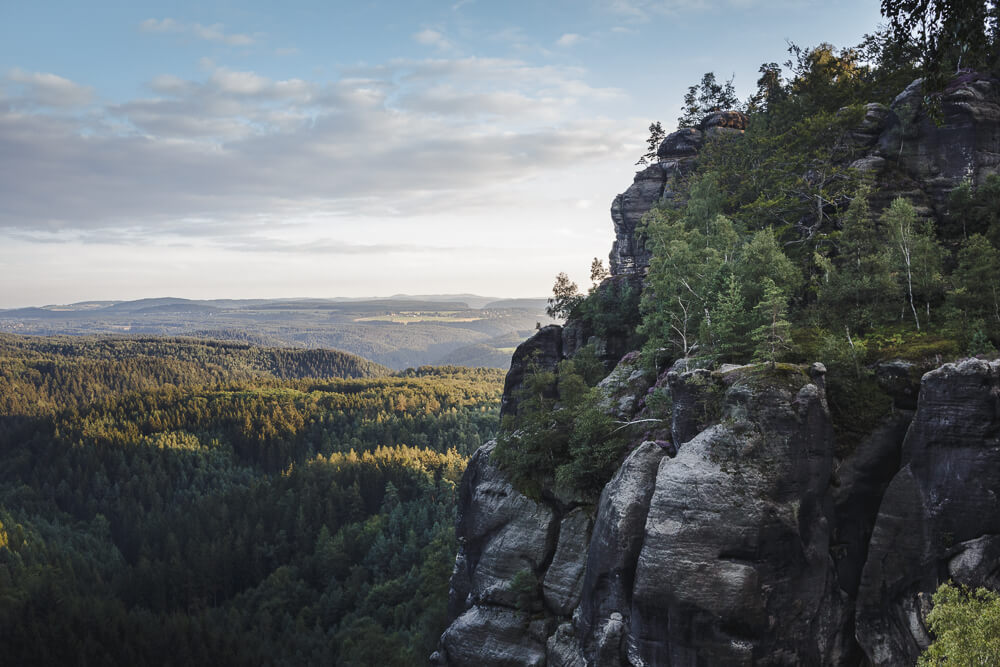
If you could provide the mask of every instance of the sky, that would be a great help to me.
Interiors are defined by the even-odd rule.
[[[742,99],[753,91],[760,63],[785,61],[787,43],[853,45],[879,24],[879,2],[855,0],[380,0],[266,2],[215,0],[192,2],[0,0],[0,308],[100,299],[337,297],[470,292],[494,296],[546,296],[560,270],[586,288],[592,257],[606,259],[614,236],[608,208],[615,195],[630,186],[652,120],[674,129],[684,91],[708,71],[733,82]]]

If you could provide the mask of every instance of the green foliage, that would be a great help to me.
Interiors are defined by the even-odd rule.
[[[822,274],[818,277],[817,294],[819,311],[825,324],[832,328],[846,327],[851,331],[858,332],[868,330],[890,318],[898,292],[893,270],[891,254],[887,251],[885,240],[879,232],[868,208],[869,187],[862,187],[855,194],[841,222],[842,230],[835,242],[837,254],[833,261],[817,253],[815,260]]]
[[[510,475],[513,485],[530,497],[539,498],[544,488],[553,488],[594,500],[619,464],[627,446],[625,434],[608,414],[601,390],[590,385],[602,377],[604,373],[588,374],[597,358],[585,347],[583,353],[561,362],[555,372],[532,369],[526,374],[520,393],[517,416],[506,415],[492,458]]]
[[[717,82],[714,72],[709,72],[704,74],[700,82],[690,87],[684,97],[683,106],[683,114],[678,119],[678,128],[694,127],[709,113],[737,108],[739,104],[731,78],[723,83]]]
[[[740,282],[735,274],[730,274],[723,290],[719,293],[712,323],[712,333],[714,344],[718,357],[725,361],[736,361],[746,358],[749,352],[749,340],[750,314],[746,307]]]
[[[564,319],[569,317],[584,298],[579,292],[578,286],[570,280],[566,273],[561,272],[557,276],[553,289],[553,297],[549,298],[546,312],[552,319]]]
[[[751,332],[751,339],[755,345],[753,356],[753,361],[766,361],[773,367],[786,351],[791,350],[791,326],[787,319],[787,295],[769,278],[763,278],[763,295],[754,310],[754,317],[761,323]]]
[[[943,237],[950,240],[965,240],[976,234],[984,235],[994,246],[1000,245],[1000,174],[989,174],[981,184],[976,187],[969,181],[964,182],[950,193],[948,211],[944,222]]]
[[[896,42],[902,44],[914,43],[921,57],[924,73],[931,85],[931,90],[940,90],[950,74],[964,67],[989,70],[997,67],[998,23],[1000,14],[996,0],[882,0],[881,12],[890,22]]]
[[[920,657],[918,663],[922,667],[934,665],[983,666],[1000,664],[1000,595],[985,588],[970,590],[964,586],[956,586],[948,582],[941,585],[932,597],[933,607],[927,617],[927,621],[935,637],[934,641]]]
[[[605,340],[615,337],[622,338],[631,345],[638,344],[636,330],[641,319],[640,310],[641,288],[635,281],[626,276],[615,276],[594,286],[589,293],[574,309],[574,318],[580,321],[589,333]]]
[[[657,121],[650,124],[649,129],[650,135],[647,139],[647,151],[635,164],[644,166],[651,162],[655,162],[657,158],[657,151],[660,144],[666,136],[666,134],[660,122]]]
[[[538,579],[530,569],[524,569],[517,572],[511,579],[510,588],[516,599],[515,605],[520,612],[531,613],[532,602],[537,595],[539,584]]]
[[[258,358],[260,351],[185,342],[150,340],[148,345],[4,337],[0,366],[0,614],[5,659],[12,664],[162,664],[166,655],[177,664],[363,664],[374,655],[387,664],[410,665],[426,658],[447,620],[447,585],[456,546],[453,533],[455,488],[469,452],[495,433],[502,375],[499,371],[419,368],[396,376],[364,379],[288,380],[232,367],[233,359]],[[156,356],[161,349],[179,351],[181,359]],[[196,350],[205,357],[193,364],[182,357]]]

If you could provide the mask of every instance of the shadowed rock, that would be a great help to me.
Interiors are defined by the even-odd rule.
[[[861,581],[857,605],[857,637],[870,660],[877,665],[912,664],[931,640],[923,621],[931,593],[949,577],[971,586],[1000,586],[1000,561],[996,560],[1000,542],[1000,513],[996,512],[1000,485],[1000,363],[971,360],[946,365],[923,376],[916,412],[903,444],[902,468],[892,480],[881,505]]]

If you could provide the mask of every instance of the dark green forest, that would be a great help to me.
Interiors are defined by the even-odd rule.
[[[448,579],[454,554],[454,494],[468,454],[495,434],[502,372],[450,367],[413,369],[388,376],[386,369],[343,353],[312,350],[268,350],[233,343],[155,338],[37,338],[6,336],[0,339],[0,622],[5,664],[273,664],[412,665],[425,661],[446,621]]]

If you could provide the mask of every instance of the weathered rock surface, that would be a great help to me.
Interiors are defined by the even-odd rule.
[[[667,375],[673,401],[672,422],[671,426],[673,442],[679,446],[691,439],[700,432],[717,417],[721,405],[722,385],[713,379],[712,372],[707,369],[696,369],[679,373],[672,370]]]
[[[613,616],[617,615],[619,624],[631,611],[631,598],[636,564],[642,544],[643,531],[658,468],[665,452],[652,442],[644,443],[631,453],[609,483],[605,487],[598,502],[596,518],[587,555],[586,568],[578,626],[592,656],[600,649],[601,643],[592,637],[599,635]]]
[[[628,419],[634,416],[641,407],[640,403],[655,380],[650,371],[643,366],[640,357],[637,353],[632,353],[622,358],[611,373],[599,383],[606,396],[606,411],[619,419]]]
[[[501,416],[517,414],[518,395],[527,371],[533,366],[540,370],[554,370],[563,356],[563,328],[557,325],[549,325],[540,329],[530,338],[519,345],[512,356],[511,365],[506,377],[501,402]]]
[[[611,214],[616,236],[609,258],[610,272],[614,275],[623,275],[642,274],[649,265],[650,253],[637,235],[637,228],[643,215],[662,200],[674,196],[667,186],[670,175],[684,172],[682,162],[670,161],[652,165],[636,174],[633,184],[623,193],[618,195],[613,201],[611,207]]]
[[[543,586],[543,596],[547,608],[557,615],[570,616],[579,603],[582,592],[586,553],[589,545],[592,522],[587,512],[582,508],[575,508],[560,523],[558,541],[554,556],[544,575]]]
[[[501,607],[474,606],[453,622],[442,635],[440,649],[431,659],[435,664],[477,667],[543,667],[546,663],[546,645],[536,640],[528,614]]]
[[[829,551],[831,512],[825,498],[832,465],[833,439],[824,393],[799,371],[789,371],[789,376],[755,388],[756,379],[737,380],[726,392],[722,419],[679,447],[678,457],[661,461],[646,523],[643,546],[636,570],[628,653],[634,665],[830,664],[839,661],[846,606],[835,587],[836,573]]]
[[[969,360],[946,365],[923,376],[916,412],[903,444],[901,470],[895,475],[882,501],[861,580],[857,606],[857,637],[873,665],[911,664],[930,640],[922,618],[930,595],[947,577],[972,586],[1000,584],[1000,560],[996,557],[1000,535],[1000,514],[997,510],[1000,491],[1000,362]]]
[[[464,563],[465,572],[459,576],[462,586],[452,586],[456,593],[468,589],[468,603],[486,603],[517,607],[518,595],[510,589],[514,577],[524,570],[537,575],[548,562],[555,548],[558,526],[553,511],[545,505],[534,501],[517,492],[489,459],[496,443],[490,442],[474,454],[462,479],[459,491],[459,511],[456,534],[460,544],[460,558]]]
[[[556,631],[547,641],[547,667],[587,667],[586,661],[581,650],[571,623],[564,623],[558,627]]]
[[[893,102],[874,154],[887,160],[886,172],[896,170],[898,174],[886,174],[887,179],[903,177],[907,181],[895,186],[900,189],[914,188],[923,196],[926,206],[938,212],[946,211],[949,192],[966,178],[977,184],[1000,168],[1000,82],[990,76],[974,73],[966,73],[956,78],[941,95],[941,122],[937,124],[924,107],[922,81],[916,81],[904,90]]]

